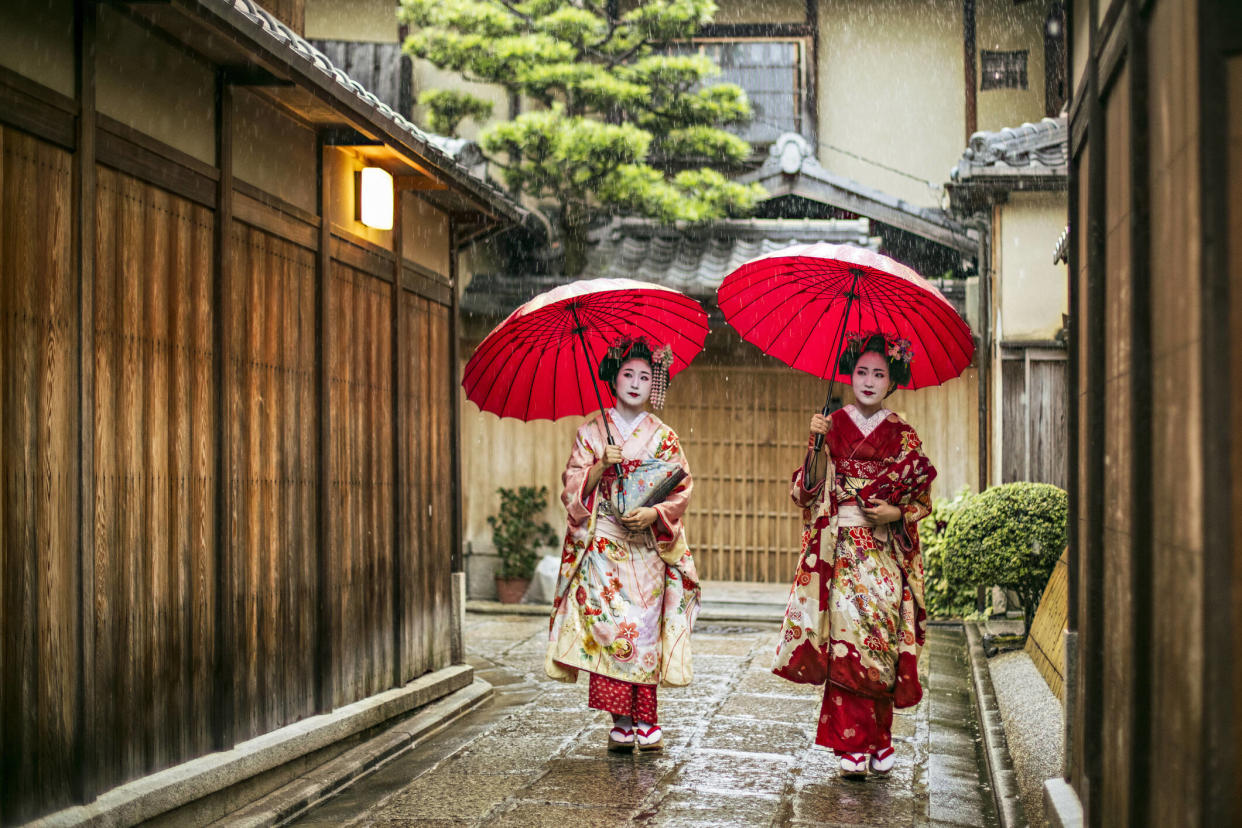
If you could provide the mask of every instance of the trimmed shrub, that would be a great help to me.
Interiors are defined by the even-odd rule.
[[[1056,562],[1067,542],[1067,517],[1068,499],[1065,491],[1050,484],[1019,482],[994,487],[972,498],[950,518],[944,533],[946,575],[951,579],[976,585],[998,585],[1016,591],[1023,604],[1025,631],[1029,630],[1038,601]]]
[[[934,501],[931,514],[918,523],[918,528],[923,552],[925,576],[924,584],[926,605],[928,615],[935,618],[956,617],[966,618],[975,612],[976,589],[974,584],[949,577],[945,569],[945,531],[949,521],[972,497],[969,488],[963,487],[953,499],[938,499]]]
[[[513,489],[502,487],[498,489],[501,501],[499,513],[486,518],[493,530],[492,539],[501,564],[496,576],[502,578],[531,578],[539,559],[539,547],[555,544],[556,537],[550,524],[537,518],[547,509],[549,491],[545,485],[540,487],[522,486]]]

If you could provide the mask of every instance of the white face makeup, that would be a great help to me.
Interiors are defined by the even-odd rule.
[[[650,397],[652,381],[652,369],[646,361],[641,359],[631,359],[622,364],[614,383],[614,391],[618,408],[634,412],[642,409]]]
[[[884,357],[874,352],[867,352],[860,357],[856,365],[851,380],[857,407],[865,414],[870,414],[879,409],[890,388],[888,364]]]

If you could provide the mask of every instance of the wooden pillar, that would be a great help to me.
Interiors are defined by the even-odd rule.
[[[1152,705],[1154,680],[1152,599],[1154,590],[1151,516],[1154,508],[1153,463],[1153,337],[1151,299],[1151,249],[1147,242],[1152,236],[1150,215],[1148,86],[1147,81],[1147,35],[1144,17],[1131,5],[1127,10],[1130,164],[1129,169],[1131,202],[1129,206],[1130,262],[1130,425],[1132,452],[1129,483],[1131,492],[1130,514],[1137,519],[1130,536],[1131,650],[1131,704],[1129,720],[1130,738],[1129,813],[1132,818],[1149,813],[1153,762],[1160,761],[1152,751]]]
[[[74,509],[76,515],[65,516],[77,528],[79,553],[78,584],[77,669],[73,796],[82,804],[94,800],[97,787],[97,755],[95,739],[95,662],[94,433],[94,283],[96,196],[96,78],[96,0],[76,0],[74,14],[75,94],[79,110],[76,125],[73,177],[74,249],[77,268],[78,318],[77,345],[78,442],[76,456],[78,490]]]
[[[229,404],[229,353],[232,310],[230,299],[230,240],[233,217],[232,126],[232,91],[224,70],[218,69],[215,80],[215,138],[218,173],[217,198],[213,244],[214,284],[214,337],[216,401],[216,467],[215,533],[216,541],[215,656],[213,675],[213,744],[219,750],[228,750],[235,742],[235,685],[236,629],[234,561],[235,551],[229,532],[230,518],[235,505],[230,478],[230,451],[235,435]]]
[[[1239,187],[1239,170],[1229,168],[1230,153],[1226,125],[1238,115],[1229,112],[1226,57],[1242,51],[1242,11],[1235,0],[1201,0],[1197,22],[1199,95],[1197,111],[1191,110],[1191,118],[1197,118],[1200,145],[1198,169],[1188,173],[1197,178],[1202,252],[1198,277],[1202,308],[1200,353],[1203,417],[1200,448],[1203,459],[1203,503],[1201,516],[1204,554],[1202,621],[1203,625],[1202,684],[1205,688],[1201,724],[1203,796],[1202,819],[1205,825],[1226,824],[1240,819],[1232,809],[1237,770],[1234,731],[1238,686],[1234,684],[1233,659],[1235,637],[1241,634],[1231,625],[1237,539],[1232,532],[1231,512],[1233,479],[1232,442],[1238,439],[1230,380],[1233,347],[1231,325],[1231,291],[1239,288],[1231,279],[1229,245],[1238,243],[1229,233],[1230,189]]]
[[[449,338],[449,361],[447,397],[450,406],[451,484],[454,495],[451,499],[452,509],[451,542],[451,572],[464,574],[464,561],[462,516],[461,459],[461,418],[459,370],[460,357],[459,346],[460,327],[458,255],[456,232],[457,222],[450,217],[449,226],[449,267],[450,289]]]
[[[331,264],[331,225],[329,214],[331,199],[331,184],[325,170],[327,153],[331,151],[322,132],[318,135],[316,153],[319,232],[316,266],[315,349],[315,393],[318,409],[317,477],[318,483],[318,499],[316,545],[317,595],[315,679],[315,710],[321,714],[332,709],[336,691],[335,673],[336,662],[333,644],[337,601],[336,579],[331,560],[333,522],[332,517],[330,432],[330,370],[327,339],[332,333],[329,300]]]
[[[1083,803],[1090,825],[1102,825],[1101,805],[1098,798],[1103,776],[1102,736],[1103,679],[1100,658],[1104,646],[1103,616],[1108,607],[1103,568],[1105,405],[1096,403],[1078,411],[1085,421],[1088,438],[1079,455],[1086,468],[1085,490],[1079,493],[1080,506],[1085,509],[1087,529],[1084,547],[1080,550],[1084,561],[1083,604],[1087,611],[1080,640],[1083,669],[1082,718],[1086,788]],[[1106,248],[1107,142],[1097,59],[1088,63],[1088,154],[1087,237],[1087,266],[1085,334],[1087,388],[1098,390],[1105,388],[1106,307]],[[1098,53],[1098,28],[1092,22],[1090,38],[1092,56]],[[1097,1],[1091,0],[1089,7],[1090,21],[1097,20]]]
[[[393,619],[393,686],[400,686],[404,683],[405,627],[405,583],[406,563],[404,559],[407,547],[404,523],[405,470],[403,460],[404,436],[408,429],[403,381],[404,372],[401,358],[404,333],[401,328],[404,260],[404,208],[407,190],[398,187],[394,194],[393,248],[394,266],[391,300],[391,400],[392,407],[393,519],[391,591]]]

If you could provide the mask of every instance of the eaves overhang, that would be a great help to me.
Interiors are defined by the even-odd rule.
[[[523,222],[527,211],[498,187],[475,176],[441,149],[434,140],[333,64],[324,54],[252,0],[166,0],[156,3],[139,0],[118,0],[118,4],[180,45],[221,70],[228,81],[254,89],[282,109],[329,135],[335,130],[355,137],[337,140],[333,143],[356,143],[399,176],[405,177],[423,198],[453,216],[460,226],[457,243],[462,244],[493,228]]]
[[[967,255],[977,255],[979,247],[978,231],[957,221],[944,211],[915,205],[827,170],[817,160],[806,141],[798,135],[785,134],[772,146],[769,156],[760,168],[740,178],[741,183],[759,183],[772,197],[795,196],[818,202],[895,227]]]

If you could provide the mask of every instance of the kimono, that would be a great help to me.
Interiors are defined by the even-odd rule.
[[[792,475],[791,496],[804,513],[801,552],[782,627],[773,673],[794,682],[826,685],[815,743],[842,753],[875,753],[891,745],[892,709],[916,705],[923,696],[917,673],[917,657],[925,638],[926,617],[923,583],[923,565],[916,523],[930,513],[930,483],[937,473],[923,453],[915,430],[894,413],[883,408],[867,419],[852,405],[836,411],[824,445],[830,455],[824,479],[808,488],[803,480],[805,465]],[[858,507],[874,498],[901,508],[902,518],[885,526],[870,526]]]
[[[621,436],[622,470],[627,476],[651,459],[680,466],[687,474],[664,500],[654,507],[659,516],[649,529],[631,533],[617,522],[605,501],[615,497],[618,484],[615,468],[610,465],[594,490],[586,491],[587,474],[607,444],[602,417],[599,413],[578,428],[564,475],[562,500],[569,514],[545,660],[545,672],[552,678],[573,683],[581,669],[592,673],[592,706],[624,715],[629,711],[595,704],[596,696],[624,695],[636,684],[635,704],[646,701],[650,708],[636,718],[654,723],[655,686],[686,686],[692,679],[690,632],[698,613],[700,592],[694,563],[686,542],[682,520],[693,485],[676,433],[651,413],[642,414],[629,434],[612,409],[608,412],[613,436]]]

